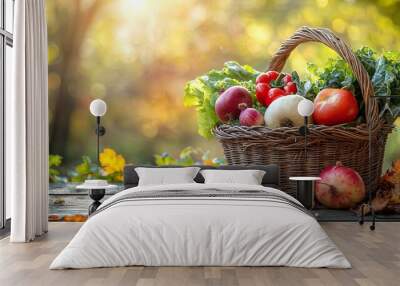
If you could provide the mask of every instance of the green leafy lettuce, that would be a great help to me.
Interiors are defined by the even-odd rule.
[[[255,78],[261,73],[246,65],[242,66],[236,62],[230,61],[225,63],[223,68],[220,70],[212,70],[205,74],[187,83],[185,87],[184,96],[184,105],[187,107],[195,107],[197,112],[198,126],[199,134],[207,138],[212,137],[212,130],[217,124],[219,120],[218,119],[215,112],[215,103],[219,95],[229,87],[238,85],[247,88],[251,94],[255,103]]]

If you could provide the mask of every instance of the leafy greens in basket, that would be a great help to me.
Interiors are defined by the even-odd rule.
[[[205,74],[187,83],[185,87],[184,100],[184,105],[188,107],[195,107],[197,111],[199,134],[207,138],[212,137],[212,130],[219,122],[215,112],[215,102],[218,97],[223,91],[232,86],[239,85],[248,89],[252,97],[257,109],[263,110],[257,103],[255,96],[255,81],[260,72],[247,65],[242,66],[235,62],[231,61],[224,64],[223,70],[212,70]],[[374,90],[376,96],[398,95],[398,98],[379,101],[381,111],[385,104],[392,110],[395,116],[400,113],[400,52],[385,52],[381,55],[366,46],[354,52],[364,66],[369,74]],[[308,64],[307,71],[307,76],[308,80],[301,81],[296,72],[292,73],[294,80],[297,84],[299,93],[313,100],[320,90],[330,87],[333,88],[343,88],[350,89],[356,97],[358,103],[360,108],[360,116],[358,121],[364,121],[364,104],[360,88],[351,70],[348,65],[342,58],[337,57],[329,60],[325,67],[318,67],[314,64]]]
[[[186,84],[184,96],[184,105],[188,107],[196,107],[198,119],[198,130],[201,135],[207,138],[212,137],[212,130],[219,121],[215,112],[215,102],[219,95],[229,87],[239,85],[248,89],[248,90],[255,101],[255,80],[259,73],[261,73],[246,65],[242,66],[235,62],[231,61],[225,63],[222,70],[211,70],[206,74],[195,79]]]

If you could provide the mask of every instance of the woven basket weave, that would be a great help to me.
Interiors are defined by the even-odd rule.
[[[282,44],[270,63],[269,70],[281,71],[285,64],[291,52],[300,44],[306,42],[320,42],[337,52],[350,66],[360,86],[365,106],[366,123],[353,127],[340,125],[332,126],[325,126],[317,125],[308,127],[310,132],[307,139],[307,160],[305,160],[304,143],[304,137],[300,135],[297,127],[284,127],[273,129],[262,126],[255,127],[235,126],[225,124],[217,126],[214,130],[215,136],[222,144],[227,161],[229,165],[269,164],[274,163],[279,165],[281,170],[280,178],[282,190],[292,195],[296,193],[296,184],[288,179],[292,176],[318,175],[323,168],[336,162],[341,161],[345,165],[358,171],[363,178],[366,185],[370,184],[372,190],[376,190],[382,167],[385,146],[387,137],[393,128],[391,123],[380,120],[378,106],[373,96],[373,88],[366,70],[347,44],[327,29],[303,27]],[[369,137],[369,127],[371,131],[372,161],[368,159]],[[369,163],[371,170],[371,178],[369,174]]]

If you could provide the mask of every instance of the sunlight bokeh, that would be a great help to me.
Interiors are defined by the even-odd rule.
[[[184,108],[182,101],[183,89],[186,82],[213,68],[220,68],[225,61],[232,60],[251,65],[257,69],[265,70],[269,60],[280,44],[299,27],[304,25],[328,27],[356,48],[366,45],[378,50],[398,50],[400,46],[400,19],[398,15],[400,5],[398,1],[337,0],[273,1],[251,0],[247,1],[153,0],[94,0],[76,1],[54,0],[47,1],[49,45],[49,75],[51,152],[62,155],[67,165],[74,164],[84,153],[93,156],[95,151],[94,119],[88,111],[89,102],[95,98],[102,98],[108,103],[109,109],[103,121],[108,131],[102,143],[124,155],[128,162],[141,163],[153,163],[153,154],[165,151],[175,153],[189,145],[211,150],[212,155],[221,156],[223,151],[215,139],[207,140],[197,134],[196,115],[194,110]],[[297,70],[300,75],[304,74],[308,61],[321,65],[336,54],[319,44],[306,44],[295,50],[287,63],[286,70]],[[397,133],[390,137],[387,153],[386,165],[395,158],[400,157],[400,151],[395,147],[400,138]]]

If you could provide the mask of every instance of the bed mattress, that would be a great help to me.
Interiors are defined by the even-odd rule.
[[[350,264],[312,215],[294,198],[276,189],[261,186],[232,184],[194,184],[184,184],[134,187],[121,192],[105,201],[81,228],[72,240],[51,264],[50,269],[112,267],[138,265],[151,266],[277,266],[351,268]]]

